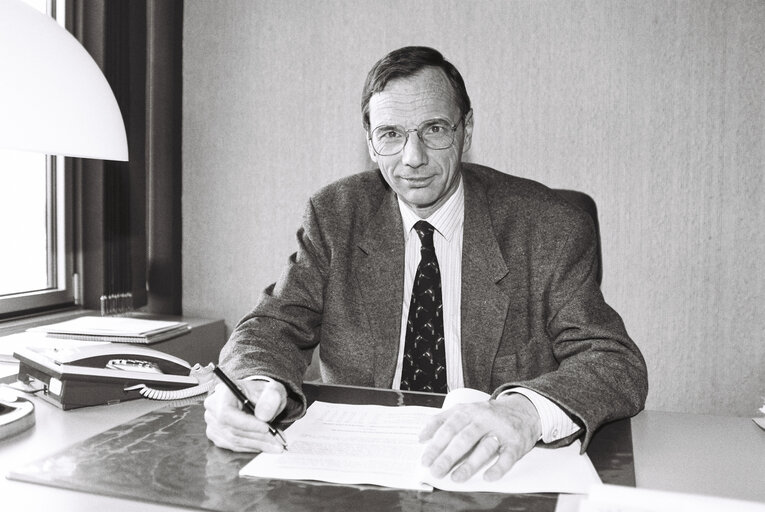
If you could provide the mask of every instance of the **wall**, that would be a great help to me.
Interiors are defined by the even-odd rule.
[[[184,52],[183,300],[184,314],[225,318],[228,329],[256,302],[261,289],[276,279],[294,244],[304,202],[318,187],[368,166],[358,106],[363,79],[374,61],[392,49],[413,43],[437,47],[462,71],[474,104],[476,127],[468,159],[559,187],[579,189],[592,194],[600,209],[604,263],[604,295],[619,312],[648,360],[650,384],[648,409],[753,415],[765,396],[765,189],[762,178],[765,159],[765,1],[595,1],[583,2],[485,1],[216,1],[193,1],[185,3]]]

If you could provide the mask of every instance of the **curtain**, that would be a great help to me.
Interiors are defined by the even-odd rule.
[[[126,127],[129,151],[129,162],[120,162],[85,159],[67,159],[75,180],[77,268],[82,282],[82,303],[86,308],[114,312],[136,308],[155,313],[181,314],[181,174],[182,0],[68,0],[65,25],[90,53],[101,68],[115,93]]]

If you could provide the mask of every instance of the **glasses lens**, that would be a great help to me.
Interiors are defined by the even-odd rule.
[[[425,145],[432,149],[445,149],[452,145],[454,138],[454,130],[450,124],[443,120],[432,120],[424,123],[417,129]]]
[[[372,144],[376,152],[384,157],[398,153],[403,147],[407,138],[405,132],[401,129],[397,127],[389,127],[378,127],[372,132],[371,139]]]
[[[441,119],[434,119],[423,122],[415,131],[427,148],[439,150],[449,148],[454,140],[455,126],[450,125],[448,121]],[[399,126],[380,126],[371,133],[371,142],[376,153],[382,156],[388,156],[396,154],[404,148],[407,140],[407,131]]]

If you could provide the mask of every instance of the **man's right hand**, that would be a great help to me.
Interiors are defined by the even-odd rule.
[[[279,453],[284,450],[280,440],[269,434],[268,423],[285,409],[287,402],[286,388],[280,382],[248,381],[237,381],[239,386],[255,406],[255,416],[244,410],[238,400],[224,384],[219,383],[214,390],[205,400],[205,420],[207,424],[206,435],[218,447],[241,452],[262,452]]]

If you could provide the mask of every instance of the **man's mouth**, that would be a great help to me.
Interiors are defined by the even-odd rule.
[[[410,185],[418,186],[422,186],[430,182],[433,176],[427,176],[421,177],[418,176],[414,177],[403,177],[400,178]]]

